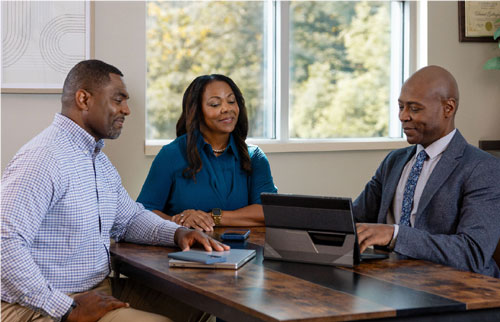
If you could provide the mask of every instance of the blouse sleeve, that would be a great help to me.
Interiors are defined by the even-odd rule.
[[[261,204],[261,200],[260,195],[263,192],[276,193],[277,189],[274,184],[273,179],[271,173],[270,165],[266,156],[260,148],[256,146],[249,146],[249,152],[251,160],[252,168],[252,173],[249,179],[249,204]]]
[[[172,166],[173,162],[173,152],[167,145],[162,148],[155,158],[153,162],[148,175],[137,200],[140,203],[148,210],[158,210],[163,211],[167,201],[173,182],[173,176],[174,170]]]

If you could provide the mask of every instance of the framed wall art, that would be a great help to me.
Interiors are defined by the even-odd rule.
[[[493,35],[495,31],[500,25],[498,21],[500,18],[500,1],[459,1],[458,4],[459,28],[459,42],[495,42]]]
[[[93,55],[92,41],[93,35],[93,23],[92,18],[93,6],[91,1],[1,1],[2,40],[1,47],[2,59],[1,88],[3,93],[60,93],[65,78],[70,69],[78,62],[85,59],[90,59]]]

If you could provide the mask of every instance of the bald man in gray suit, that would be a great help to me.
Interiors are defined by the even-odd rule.
[[[459,93],[456,81],[448,71],[438,66],[428,66],[418,71],[403,84],[399,100],[399,116],[408,141],[413,146],[393,151],[386,157],[353,205],[361,251],[372,245],[386,246],[398,254],[412,258],[426,260],[460,269],[500,278],[500,271],[492,257],[500,237],[500,160],[468,144],[454,125],[454,118],[458,107]]]

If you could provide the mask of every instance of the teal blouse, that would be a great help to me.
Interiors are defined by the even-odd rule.
[[[224,210],[235,210],[253,204],[261,204],[260,193],[265,192],[276,193],[277,189],[274,185],[268,160],[262,150],[256,146],[248,145],[248,151],[251,159],[252,171],[250,176],[240,167],[240,157],[231,134],[229,144],[223,155],[215,157],[211,145],[205,142],[202,136],[198,135],[197,145],[202,163],[202,169],[196,175],[196,182],[191,178],[185,178],[182,173],[188,166],[186,150],[187,136],[183,135],[169,144],[164,146],[155,158],[137,201],[143,204],[149,210],[159,210],[169,215],[175,215],[187,209],[195,209],[207,212],[214,208],[220,208]]]

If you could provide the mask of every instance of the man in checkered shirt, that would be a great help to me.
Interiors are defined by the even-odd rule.
[[[109,253],[110,239],[146,244],[178,246],[185,250],[197,242],[207,250],[227,250],[226,246],[200,232],[186,229],[145,210],[142,205],[133,201],[123,187],[117,171],[102,151],[103,139],[116,139],[120,134],[125,118],[130,112],[127,102],[129,98],[121,73],[117,68],[96,59],[79,62],[69,73],[63,86],[61,114],[56,114],[52,124],[20,149],[4,171],[1,187],[1,254],[2,258],[1,275],[2,321],[11,321],[170,321],[167,317],[131,308],[128,303],[111,296]],[[160,296],[172,310],[193,311],[193,309],[171,298],[166,299]],[[184,320],[205,318],[203,312],[192,312],[184,316]],[[174,312],[173,318],[180,319]]]

